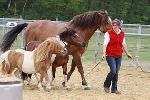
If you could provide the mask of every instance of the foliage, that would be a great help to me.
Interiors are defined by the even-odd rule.
[[[13,17],[18,18],[22,17],[24,19],[45,19],[56,20],[57,17],[60,20],[71,20],[74,16],[82,13],[86,11],[95,10],[107,10],[112,18],[112,19],[117,18],[124,20],[124,23],[132,23],[149,24],[150,22],[150,1],[148,0],[0,0],[0,17]]]

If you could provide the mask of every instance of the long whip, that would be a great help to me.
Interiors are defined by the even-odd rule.
[[[150,81],[150,76],[148,75],[146,71],[143,70],[142,66],[140,66],[140,65],[137,61],[132,58],[128,58],[134,63],[135,63],[136,67],[141,69],[141,70],[148,78]]]
[[[100,61],[89,71],[91,72],[88,72],[85,76],[85,77],[89,75],[87,74],[89,74],[102,62]],[[102,60],[104,59],[103,57]]]

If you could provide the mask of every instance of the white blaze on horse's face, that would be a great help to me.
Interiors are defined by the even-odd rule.
[[[79,37],[79,36],[76,32],[74,36],[75,38],[76,36]]]

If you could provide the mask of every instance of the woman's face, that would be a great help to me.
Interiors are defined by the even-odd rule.
[[[117,25],[113,25],[113,29],[116,31],[120,30],[119,29],[119,26]]]

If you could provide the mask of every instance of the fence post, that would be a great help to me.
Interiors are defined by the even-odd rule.
[[[139,23],[138,27],[137,40],[137,46],[136,44],[137,48],[136,59],[138,62],[140,55],[140,40],[141,36],[140,38],[142,32],[142,28],[140,24]]]
[[[21,41],[22,39],[21,44],[21,48],[24,49],[25,49],[24,46],[24,31],[25,30],[21,31]],[[21,17],[23,16],[20,16],[21,22],[22,25],[24,22],[23,18]]]
[[[5,31],[4,26],[5,28],[4,24],[5,26],[4,21],[4,16],[3,19],[3,37],[5,33]]]
[[[96,59],[98,54],[99,54],[99,49],[98,51],[99,47],[99,43],[100,45],[99,41],[100,37],[100,33],[96,31],[95,34],[96,32],[96,36],[95,40],[96,38],[95,49],[94,47],[95,51],[94,49],[94,55],[93,62],[96,63],[97,63]]]

